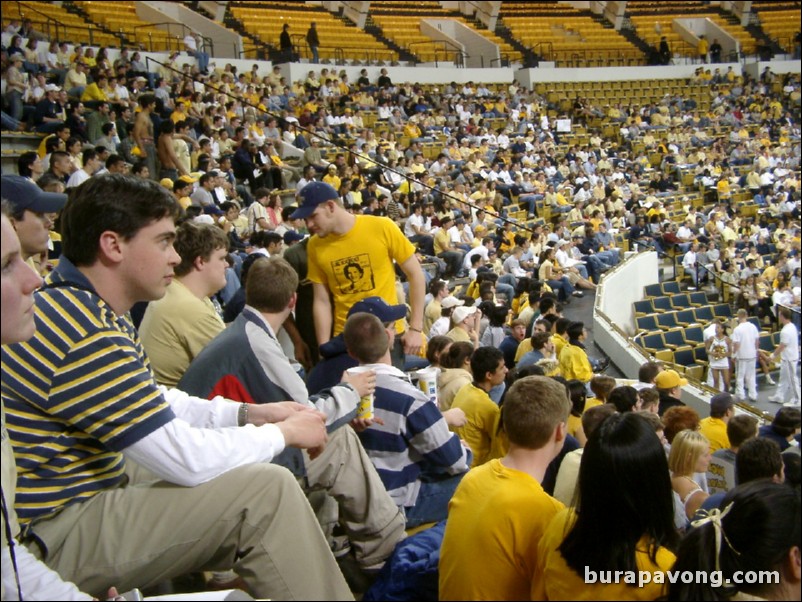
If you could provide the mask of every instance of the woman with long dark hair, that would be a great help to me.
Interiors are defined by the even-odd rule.
[[[568,600],[625,599],[652,600],[663,594],[662,585],[651,583],[643,587],[615,578],[615,571],[643,571],[666,572],[674,565],[677,534],[674,529],[670,479],[664,450],[654,430],[644,418],[634,413],[610,415],[591,435],[584,450],[580,468],[575,509],[565,509],[555,516],[540,541],[532,590],[532,600]],[[588,577],[592,574],[597,579],[594,585]]]
[[[680,579],[669,587],[668,600],[799,600],[802,593],[800,586],[800,496],[798,491],[785,484],[777,484],[767,480],[756,480],[739,486],[727,493],[718,510],[714,510],[706,517],[693,523],[694,527],[681,542],[673,570],[680,573],[687,571],[704,571],[710,578],[706,580],[694,579],[687,583]],[[750,575],[763,577],[754,583],[749,583],[743,578]],[[765,579],[774,575],[780,579]]]

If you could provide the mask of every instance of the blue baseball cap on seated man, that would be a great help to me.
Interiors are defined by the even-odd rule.
[[[3,199],[7,199],[13,208],[14,215],[27,210],[37,213],[56,213],[64,207],[68,198],[66,194],[45,192],[29,179],[18,175],[3,175],[0,193]]]
[[[330,184],[323,182],[311,182],[303,187],[299,194],[301,201],[298,208],[290,215],[290,219],[306,219],[312,214],[319,205],[331,200],[337,200],[339,197],[338,192]]]
[[[361,312],[369,313],[379,318],[383,323],[392,322],[402,319],[406,316],[407,306],[403,304],[395,305],[389,305],[383,298],[376,296],[372,296],[361,300],[355,303],[348,312],[348,316]]]

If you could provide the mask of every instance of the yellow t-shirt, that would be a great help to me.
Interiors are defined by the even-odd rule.
[[[439,600],[529,600],[535,568],[538,543],[551,520],[565,506],[544,492],[542,486],[529,474],[504,466],[501,460],[496,459],[468,472],[462,480],[450,502],[448,520],[442,545],[439,566]]]
[[[579,347],[570,344],[566,344],[559,356],[560,369],[564,378],[568,380],[577,379],[586,383],[590,381],[593,377],[593,372],[585,350]]]
[[[721,449],[730,449],[730,444],[727,433],[727,425],[721,418],[708,417],[700,421],[700,431],[708,440],[710,444],[710,452],[713,453]]]
[[[446,251],[450,244],[450,238],[448,232],[444,228],[440,228],[434,237],[434,250],[437,255]]]
[[[212,339],[225,329],[225,324],[217,313],[209,298],[199,299],[178,280],[174,280],[167,288],[167,292],[162,299],[150,303],[144,315],[139,331],[141,342],[150,360],[157,382],[168,387],[175,387],[192,361]]]
[[[577,433],[582,426],[581,417],[570,414],[567,421],[567,430],[570,435],[575,437]]]
[[[316,235],[311,238],[308,245],[308,279],[312,282],[325,285],[333,297],[334,322],[333,337],[343,331],[348,311],[356,302],[370,296],[378,296],[394,306],[398,301],[395,284],[395,273],[393,261],[402,264],[415,254],[415,248],[393,221],[385,217],[358,215],[353,228],[344,235],[331,234],[323,238]],[[396,324],[397,333],[403,332],[405,321],[399,320]]]
[[[432,300],[426,307],[424,311],[423,330],[423,334],[428,337],[430,329],[436,320],[440,318],[442,310],[441,302],[437,300]]]
[[[568,509],[563,508],[553,519],[540,539],[536,555],[537,566],[532,581],[531,600],[653,600],[665,594],[664,585],[651,583],[641,587],[624,583],[624,576],[620,576],[621,583],[599,584],[585,584],[584,575],[578,574],[568,566],[558,548],[563,542],[567,529],[567,522],[573,518],[573,513]],[[656,556],[656,564],[649,558],[646,536],[638,544],[636,554],[636,564],[639,571],[665,572],[671,569],[676,559],[675,555],[665,548],[658,548]]]
[[[516,365],[524,355],[530,351],[532,351],[531,337],[527,337],[520,342],[517,348],[514,360]]]
[[[495,442],[497,438],[500,416],[499,406],[489,397],[488,393],[472,384],[464,386],[453,399],[452,408],[461,408],[466,415],[467,423],[463,426],[452,429],[466,442],[474,454],[471,466],[473,468],[481,465],[492,459],[500,457],[498,446]]]

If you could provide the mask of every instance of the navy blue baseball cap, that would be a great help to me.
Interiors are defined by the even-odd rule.
[[[304,235],[296,231],[292,230],[287,230],[283,236],[284,244],[289,246],[292,242],[298,242],[302,241],[305,237]]]
[[[2,175],[1,191],[2,198],[7,199],[12,206],[15,214],[21,211],[28,210],[37,213],[56,213],[64,207],[67,201],[67,195],[62,193],[55,193],[45,192],[29,179],[18,175]]]
[[[311,182],[302,188],[299,194],[301,201],[299,206],[290,216],[291,219],[306,219],[312,214],[319,205],[331,200],[337,200],[339,197],[338,192],[330,184],[323,182]]]
[[[373,315],[379,318],[383,322],[393,322],[402,319],[406,316],[407,308],[405,304],[393,305],[389,305],[383,298],[376,296],[372,296],[361,300],[355,303],[348,312],[349,316],[359,312],[365,312]]]

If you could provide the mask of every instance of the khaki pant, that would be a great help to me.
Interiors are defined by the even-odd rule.
[[[44,561],[65,579],[75,582],[81,589],[104,599],[109,586],[116,586],[119,591],[150,586],[192,571],[233,569],[243,578],[256,598],[296,600],[353,599],[302,490],[291,473],[284,468],[269,464],[253,464],[234,469],[204,484],[191,488],[178,486],[162,481],[134,484],[103,492],[82,503],[73,504],[51,519],[37,522],[32,529],[45,547]],[[26,540],[29,549],[35,552],[38,546]]]
[[[396,545],[405,535],[405,517],[389,495],[355,432],[348,425],[334,431],[321,455],[313,460],[304,454],[307,473],[308,491],[324,490],[337,501],[339,509],[339,522],[347,534],[357,561],[364,568],[370,568],[384,561],[393,551]]]

